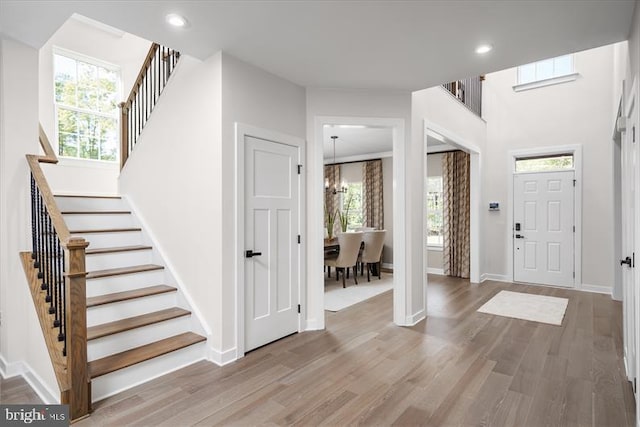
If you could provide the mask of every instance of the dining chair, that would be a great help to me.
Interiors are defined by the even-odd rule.
[[[355,231],[360,232],[365,232],[375,230],[375,227],[366,227],[362,226],[364,227],[359,227],[355,228]],[[359,261],[357,265],[360,269],[360,274],[363,275],[364,273],[364,263],[363,263]],[[361,257],[364,245],[364,241],[361,246],[361,247],[358,258],[360,258]],[[356,268],[356,274],[357,272],[358,268],[357,270]]]
[[[363,235],[364,248],[357,262],[366,263],[367,275],[367,280],[370,281],[370,275],[371,265],[376,265],[379,279],[381,279],[381,258],[386,232],[386,230],[373,230],[364,232]]]
[[[346,276],[349,268],[353,268],[354,273],[353,275],[355,284],[357,285],[356,263],[358,259],[359,251],[363,236],[363,232],[347,232],[343,233],[338,233],[337,236],[339,247],[339,252],[337,255],[325,257],[324,262],[325,266],[329,267],[334,267],[336,270],[336,280],[338,281],[340,276],[338,271],[342,271],[342,278],[343,288],[346,288]]]

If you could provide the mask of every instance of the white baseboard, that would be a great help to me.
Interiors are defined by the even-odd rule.
[[[324,328],[324,324],[321,325],[318,319],[313,318],[315,319],[307,319],[306,322],[306,326],[305,330],[308,331],[319,330],[323,330]]]
[[[393,270],[393,263],[381,263],[381,267],[387,269]]]
[[[0,355],[0,373],[4,379],[20,376],[25,380],[45,404],[59,404],[59,393],[55,393],[47,387],[43,380],[33,371],[27,363],[22,361],[18,362],[7,362],[3,355]]]
[[[480,283],[481,283],[487,280],[511,283],[512,281],[510,278],[505,275],[499,274],[494,274],[486,273],[481,275],[480,279]]]
[[[413,326],[425,319],[426,315],[424,309],[423,309],[406,318],[405,325],[401,325],[404,326]]]
[[[234,348],[223,351],[221,351],[212,347],[209,347],[209,360],[219,366],[223,366],[233,362],[238,359],[237,348]]]
[[[444,275],[444,270],[441,268],[434,268],[428,267],[427,269],[427,273],[429,274],[440,275]]]
[[[580,290],[588,292],[604,294],[611,296],[612,294],[612,288],[607,286],[597,285],[592,285],[583,283],[581,286],[575,289]]]

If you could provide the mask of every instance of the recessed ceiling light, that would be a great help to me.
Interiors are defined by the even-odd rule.
[[[493,46],[489,44],[482,44],[477,47],[475,51],[478,54],[485,54],[489,52],[493,49]]]
[[[170,14],[166,15],[166,22],[171,25],[175,27],[183,28],[188,26],[188,21],[183,16],[176,14]]]

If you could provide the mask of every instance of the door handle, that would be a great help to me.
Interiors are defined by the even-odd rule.
[[[524,239],[525,237],[523,235],[517,234],[515,236],[516,239]]]
[[[251,258],[255,256],[260,256],[263,254],[260,252],[254,252],[251,250],[247,250],[245,253],[245,257],[247,258]]]
[[[625,259],[620,261],[620,265],[623,266],[621,265],[627,264],[631,269],[632,265],[632,261],[631,257],[628,257],[628,255]]]

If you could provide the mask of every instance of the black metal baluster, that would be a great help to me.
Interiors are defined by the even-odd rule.
[[[66,348],[67,344],[66,335],[66,282],[64,274],[65,256],[65,252],[63,249],[61,252],[62,258],[61,264],[63,267],[61,270],[62,272],[60,276],[60,289],[62,296],[62,300],[61,307],[62,305],[61,321],[60,332],[62,335],[62,340],[64,341],[63,348],[63,355],[66,356]]]

